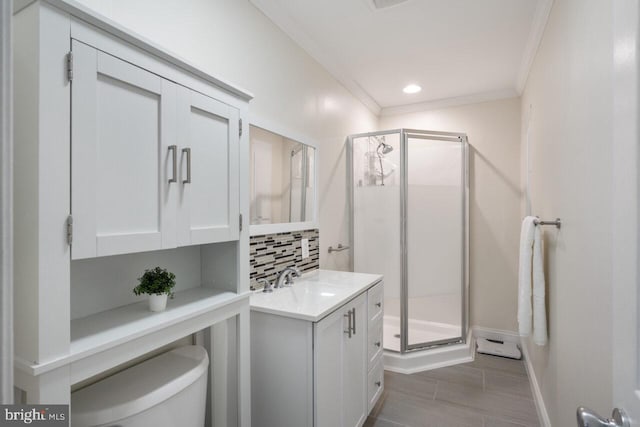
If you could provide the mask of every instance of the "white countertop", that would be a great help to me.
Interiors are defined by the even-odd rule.
[[[296,279],[292,286],[283,288],[275,289],[270,293],[265,293],[260,290],[253,292],[250,298],[251,310],[261,312],[273,314],[315,322],[320,320],[342,305],[374,285],[384,277],[380,275],[326,270],[316,270]]]

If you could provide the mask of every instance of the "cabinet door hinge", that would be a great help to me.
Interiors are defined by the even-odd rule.
[[[73,81],[73,54],[74,53],[70,52],[67,55],[66,59],[67,71],[67,77],[69,82]]]
[[[242,137],[243,131],[243,123],[242,119],[239,119],[239,137]]]
[[[239,216],[239,231],[242,231],[243,227],[243,216],[241,213]]]
[[[67,236],[67,242],[70,246],[71,245],[73,241],[73,218],[70,214],[67,218],[66,224]]]

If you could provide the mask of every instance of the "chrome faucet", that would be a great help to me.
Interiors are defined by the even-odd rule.
[[[281,288],[285,286],[289,286],[293,284],[293,278],[302,276],[299,269],[295,267],[287,267],[278,274],[274,287],[275,288]]]
[[[262,283],[263,285],[263,290],[262,292],[266,293],[273,292],[273,284],[269,282],[269,280],[265,278],[261,278],[257,280],[258,283]]]

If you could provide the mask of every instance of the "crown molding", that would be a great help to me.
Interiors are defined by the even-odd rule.
[[[542,39],[548,18],[553,4],[553,0],[539,0],[536,9],[517,77],[512,88],[461,96],[390,107],[381,107],[373,97],[357,83],[343,65],[311,39],[301,26],[276,2],[268,0],[248,0],[324,68],[356,98],[361,102],[376,116],[386,116],[398,114],[402,114],[448,107],[516,97],[522,94],[531,67]]]
[[[379,116],[388,116],[411,113],[457,106],[473,104],[504,99],[514,98],[519,96],[518,92],[512,88],[506,88],[506,89],[448,98],[411,104],[382,108]]]
[[[543,37],[546,26],[553,4],[553,0],[539,0],[534,16],[529,35],[522,59],[519,71],[516,79],[515,86],[518,94],[522,94],[531,68]]]

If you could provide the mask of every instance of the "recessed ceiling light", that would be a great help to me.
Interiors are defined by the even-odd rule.
[[[410,84],[403,88],[403,92],[409,94],[414,94],[419,92],[423,89],[418,85],[414,84]]]

